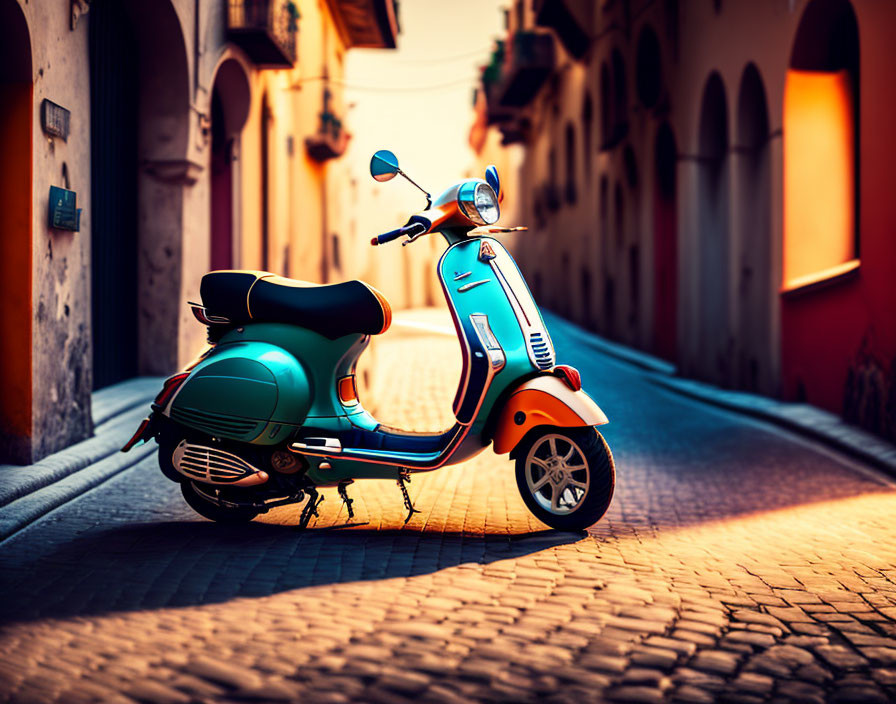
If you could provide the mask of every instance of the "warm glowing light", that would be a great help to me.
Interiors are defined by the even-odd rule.
[[[854,109],[849,75],[846,71],[828,72],[790,70],[787,74],[784,103],[784,288],[795,288],[806,280],[828,270],[834,270],[855,257],[854,232]]]

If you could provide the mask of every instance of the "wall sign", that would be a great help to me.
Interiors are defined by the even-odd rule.
[[[70,129],[70,111],[57,104],[49,100],[44,99],[41,104],[41,120],[43,131],[50,136],[61,138],[63,141],[67,141]]]
[[[51,228],[73,231],[79,231],[81,209],[76,207],[76,192],[51,185],[49,197],[49,224]]]

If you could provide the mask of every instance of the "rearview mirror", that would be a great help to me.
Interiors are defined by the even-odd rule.
[[[370,164],[370,171],[371,175],[376,181],[381,182],[389,181],[399,173],[399,169],[397,157],[390,150],[379,150],[372,156]]]
[[[496,195],[501,201],[502,196],[497,168],[493,165],[489,165],[486,170],[485,175],[485,179],[488,184],[494,191]]]

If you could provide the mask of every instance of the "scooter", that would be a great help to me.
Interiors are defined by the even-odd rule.
[[[322,487],[336,487],[351,520],[354,514],[346,488],[358,479],[390,479],[399,485],[409,521],[415,512],[406,486],[413,474],[431,471],[472,458],[488,447],[515,460],[516,483],[526,505],[539,520],[559,530],[582,530],[599,520],[610,506],[616,481],[612,453],[597,428],[609,420],[583,389],[579,373],[572,366],[556,364],[552,341],[532,296],[511,255],[492,235],[525,228],[497,228],[503,194],[496,167],[488,166],[484,179],[469,179],[453,185],[434,199],[400,169],[394,153],[382,149],[371,158],[370,173],[380,183],[400,175],[426,194],[427,208],[411,217],[404,226],[371,239],[376,247],[401,238],[406,246],[430,233],[439,232],[448,244],[436,267],[463,354],[463,368],[453,407],[456,423],[445,432],[413,433],[381,425],[364,408],[357,394],[355,364],[373,336],[387,332],[391,321],[390,304],[380,292],[360,280],[319,286],[259,271],[212,271],[201,279],[201,304],[191,304],[195,317],[208,328],[210,346],[194,363],[165,381],[147,416],[123,451],[154,438],[159,443],[159,465],[165,476],[179,483],[186,502],[200,515],[218,522],[245,523],[277,506],[305,501],[299,523],[303,529],[318,512]]]

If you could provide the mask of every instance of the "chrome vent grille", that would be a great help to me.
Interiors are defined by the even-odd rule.
[[[217,435],[239,439],[253,439],[260,431],[258,422],[202,411],[175,406],[170,412],[173,419],[213,435]]]
[[[250,464],[234,454],[206,446],[192,444],[182,441],[174,451],[172,459],[175,468],[182,474],[190,478],[205,482],[229,484],[254,474],[258,471]]]
[[[553,367],[555,361],[553,348],[550,341],[546,336],[539,332],[532,332],[529,338],[529,345],[533,355],[536,364],[539,369],[545,370]]]

